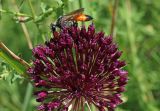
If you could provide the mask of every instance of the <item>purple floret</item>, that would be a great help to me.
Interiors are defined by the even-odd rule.
[[[123,102],[121,99],[121,93],[125,91],[125,86],[128,80],[128,72],[121,69],[126,65],[124,61],[118,60],[123,52],[119,51],[117,46],[112,40],[112,36],[105,36],[103,32],[95,33],[95,28],[93,24],[88,27],[88,31],[85,27],[80,28],[78,27],[63,28],[60,32],[55,32],[54,36],[51,40],[46,42],[45,45],[39,45],[33,49],[33,55],[35,59],[33,61],[33,66],[28,69],[28,72],[33,82],[35,89],[35,94],[37,97],[37,101],[42,103],[38,108],[38,110],[43,111],[51,111],[55,110],[60,111],[68,111],[69,109],[72,111],[84,111],[85,107],[89,110],[91,106],[95,108],[100,111],[114,111],[115,107]]]

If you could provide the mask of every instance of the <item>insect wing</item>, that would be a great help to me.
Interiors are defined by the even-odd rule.
[[[80,14],[84,12],[84,8],[80,8],[80,9],[75,10],[63,16],[75,15],[76,14]]]
[[[78,9],[63,16],[63,21],[75,20],[73,19],[80,15],[84,12],[84,8],[79,8],[81,9]]]

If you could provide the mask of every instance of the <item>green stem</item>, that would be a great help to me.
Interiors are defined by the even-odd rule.
[[[24,23],[20,23],[26,38],[29,48],[32,49],[33,47],[32,42],[30,38],[29,33],[25,24]],[[19,9],[16,3],[16,0],[12,0],[14,8],[15,8],[16,12],[20,13],[19,12]],[[32,18],[33,18],[33,17],[32,16]]]
[[[31,17],[32,19],[32,16],[30,15],[17,12],[14,12],[6,10],[0,9],[0,12],[3,13],[7,13],[12,14],[16,16],[18,16]]]
[[[79,7],[82,8],[82,0],[79,0]]]
[[[153,111],[154,108],[154,111],[158,111],[159,110],[155,107],[154,106],[155,101],[154,101],[151,89],[150,87],[144,87],[143,83],[144,84],[146,84],[146,86],[149,84],[147,80],[146,81],[146,76],[143,72],[143,70],[140,64],[140,58],[138,56],[138,52],[136,42],[136,37],[137,37],[134,31],[134,27],[135,29],[134,25],[133,27],[134,21],[132,21],[132,13],[131,0],[126,0],[126,21],[128,36],[128,38],[130,46],[131,56],[130,58],[132,58],[132,73],[133,75],[132,80],[134,80],[136,84],[136,89],[135,89],[138,95],[137,96],[137,97],[139,101],[138,101],[140,105],[140,107],[144,108],[145,110],[146,111]]]
[[[33,18],[34,20],[34,22],[36,26],[38,31],[42,37],[43,39],[43,35],[39,27],[39,23],[38,25],[35,21],[36,21],[36,16],[35,11],[31,2],[31,0],[28,0],[29,5],[31,9]]]
[[[118,6],[119,0],[115,0],[114,3],[112,14],[112,18],[111,27],[111,35],[114,35],[114,31],[116,23],[116,18]]]
[[[82,3],[83,5],[82,1],[83,0],[79,0],[79,7],[82,8]],[[81,22],[81,25],[84,25],[84,22]]]
[[[33,87],[32,87],[31,83],[28,83],[26,91],[25,97],[23,102],[22,111],[28,111],[29,107],[28,108],[32,94]],[[26,35],[26,38],[30,49],[34,48],[33,47],[29,34],[25,24],[23,23],[21,23],[21,25],[25,35]],[[19,9],[18,8],[15,0],[13,0],[13,3],[16,10],[18,13]],[[33,18],[34,20],[34,15]]]
[[[36,15],[34,9],[30,0],[28,0],[29,5],[31,9],[33,18],[35,19]]]
[[[0,0],[0,9],[2,9],[2,0]],[[0,20],[2,16],[2,15],[1,11],[0,14]]]
[[[33,89],[32,85],[30,84],[32,83],[28,83],[25,96],[23,104],[22,111],[28,111],[29,108],[28,108],[30,101]]]

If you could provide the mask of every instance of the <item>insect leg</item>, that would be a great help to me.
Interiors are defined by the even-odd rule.
[[[78,25],[79,24],[75,21],[73,21],[73,26],[77,27]]]

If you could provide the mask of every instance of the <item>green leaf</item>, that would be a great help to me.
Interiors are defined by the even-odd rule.
[[[64,11],[63,13],[63,9],[64,5],[62,4],[61,6],[56,9],[56,12],[57,18],[63,15]]]
[[[28,63],[27,63],[22,59],[17,56],[8,49],[4,44],[0,42],[0,58],[10,65],[12,67],[16,70],[14,71],[18,71],[16,72],[22,75],[22,76],[26,76],[26,70],[27,70],[29,66]]]
[[[67,4],[69,0],[60,0],[64,3],[62,4]]]
[[[44,13],[47,7],[47,5],[43,2],[42,1],[40,6],[41,8],[43,13]]]
[[[14,83],[16,80],[20,80],[20,79],[24,80],[24,77],[20,76],[10,65],[6,63],[2,60],[0,58],[0,80],[4,80],[8,82],[10,84]]]

